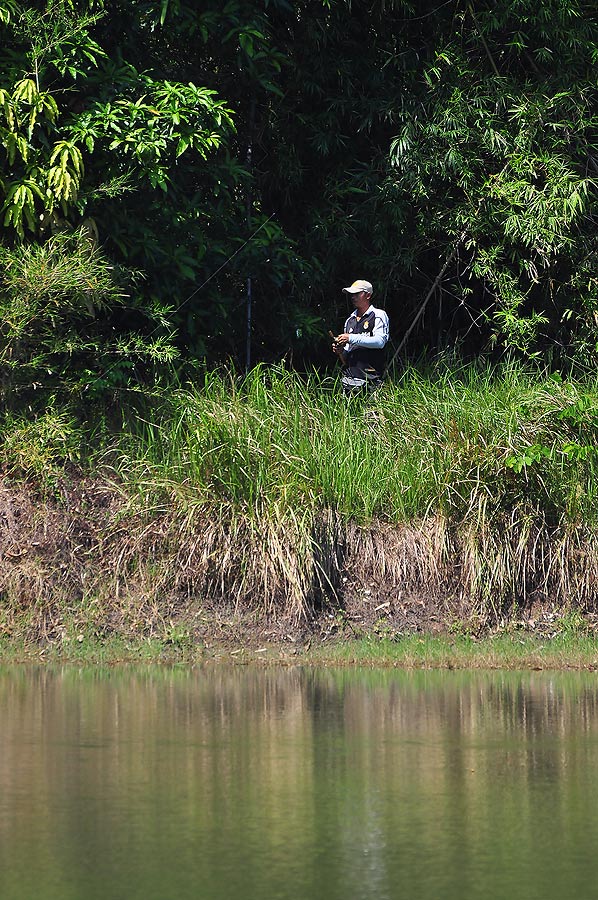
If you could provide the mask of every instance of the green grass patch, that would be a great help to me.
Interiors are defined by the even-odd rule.
[[[261,665],[294,665],[380,669],[389,667],[419,670],[598,670],[598,640],[592,636],[561,635],[551,640],[525,635],[499,634],[475,640],[464,636],[417,634],[394,640],[366,637],[351,641],[342,640],[318,643],[300,652],[290,652],[287,643],[262,647],[213,643],[208,650],[203,644],[174,645],[160,639],[125,638],[117,635],[105,639],[87,638],[81,641],[39,645],[31,641],[0,641],[0,664],[27,662],[90,665],[148,664],[194,666],[206,664]]]
[[[550,520],[596,522],[598,493],[596,486],[596,439],[598,435],[598,383],[567,381],[512,365],[497,369],[475,366],[449,371],[441,368],[424,374],[412,368],[397,381],[388,383],[369,401],[347,400],[333,383],[315,377],[301,378],[282,369],[257,369],[244,379],[212,372],[200,385],[174,391],[133,421],[130,432],[121,434],[105,460],[150,502],[178,497],[181,503],[231,507],[247,515],[280,515],[296,509],[332,508],[346,519],[366,523],[375,518],[394,523],[414,520],[432,512],[451,517],[467,517],[483,521],[523,504],[541,509]]]
[[[379,590],[387,599],[417,593],[437,598],[450,589],[482,618],[497,621],[536,600],[593,611],[598,581],[598,491],[597,487],[598,381],[561,378],[510,364],[497,368],[478,365],[451,369],[408,370],[367,399],[347,399],[332,379],[299,376],[280,367],[255,369],[245,378],[222,372],[205,373],[198,384],[176,387],[150,398],[139,393],[120,416],[117,430],[75,424],[73,419],[54,411],[29,422],[6,418],[1,461],[7,474],[43,487],[42,495],[69,505],[67,486],[77,457],[87,478],[103,482],[100,490],[77,497],[77,516],[63,526],[68,534],[87,516],[98,522],[94,538],[108,586],[104,591],[97,572],[86,572],[77,597],[109,594],[153,607],[171,604],[171,597],[192,596],[305,620],[328,603],[338,607],[349,574],[357,572],[363,594]],[[2,591],[17,604],[36,577],[50,596],[57,565],[64,565],[60,534],[54,542],[54,557],[35,570],[37,549],[8,571]],[[13,538],[15,560],[19,560],[24,537]],[[186,643],[185,635],[174,635],[174,643]],[[39,546],[38,536],[31,533],[32,546]]]
[[[313,659],[342,664],[362,666],[395,666],[403,668],[444,669],[591,669],[598,668],[598,638],[588,635],[560,635],[552,639],[541,638],[532,635],[500,634],[477,639],[465,636],[419,634],[402,637],[394,640],[366,637],[350,643],[340,643],[314,650]]]

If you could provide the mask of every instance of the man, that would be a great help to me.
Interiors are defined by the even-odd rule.
[[[346,321],[343,333],[334,338],[332,348],[343,364],[342,385],[347,393],[359,392],[363,389],[373,389],[381,384],[384,370],[384,348],[389,338],[389,320],[385,311],[374,307],[370,302],[373,292],[372,284],[364,280],[357,280],[349,287],[343,289],[355,305],[355,309]]]

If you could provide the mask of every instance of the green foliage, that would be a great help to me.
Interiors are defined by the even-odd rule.
[[[3,333],[0,362],[5,372],[4,395],[17,404],[34,392],[42,404],[49,391],[65,394],[88,385],[90,397],[128,381],[137,372],[136,361],[170,363],[176,354],[171,339],[172,290],[177,280],[167,271],[168,293],[152,289],[148,254],[132,255],[118,240],[118,218],[105,226],[115,200],[126,220],[147,217],[149,193],[181,190],[174,176],[181,159],[189,157],[191,169],[214,152],[233,125],[228,108],[211,90],[140,72],[111,41],[113,4],[102,0],[77,3],[69,0],[49,0],[44,4],[8,4],[0,18],[0,39],[7,50],[0,62],[0,208],[5,231],[0,251],[4,269],[1,290]],[[196,277],[197,257],[183,247],[189,236],[189,222],[170,229],[172,222],[156,216],[150,240],[162,244],[166,259],[175,258],[181,282]],[[133,4],[135,14],[144,19],[144,4]],[[137,208],[122,198],[137,196]],[[139,263],[135,277],[131,277],[131,267]],[[167,243],[171,233],[178,246]],[[130,275],[123,279],[125,262]],[[173,200],[169,212],[176,217]]]
[[[48,3],[44,12],[36,7],[11,3],[9,13],[0,18],[0,25],[4,25],[3,42],[8,49],[0,69],[0,146],[5,152],[5,176],[0,179],[0,198],[4,224],[23,238],[26,231],[39,235],[57,214],[66,216],[77,199],[84,173],[82,150],[62,131],[66,84],[53,82],[57,72],[73,79],[89,65],[95,66],[104,53],[88,33],[99,17],[91,12],[77,16],[74,5],[66,0]]]
[[[74,418],[62,409],[57,410],[53,405],[38,416],[32,418],[30,412],[26,417],[9,414],[2,421],[0,448],[0,466],[3,474],[19,480],[30,480],[44,491],[53,490],[64,474],[70,463],[81,463],[82,457],[83,435]]]
[[[458,371],[438,368],[425,375],[411,370],[396,384],[387,384],[365,407],[342,396],[334,384],[315,379],[301,380],[282,369],[256,370],[245,379],[208,374],[199,388],[184,389],[168,399],[162,409],[144,410],[136,436],[123,440],[120,469],[132,472],[144,492],[180,489],[187,500],[210,508],[230,505],[257,517],[273,510],[331,508],[347,519],[407,522],[438,514],[452,522],[468,522],[482,529],[513,515],[541,515],[552,523],[596,521],[596,452],[583,452],[596,438],[595,425],[585,421],[583,433],[571,424],[567,413],[585,397],[596,397],[595,385],[558,382],[539,373],[513,366],[497,371],[472,367]],[[363,477],[364,459],[367,463],[368,477]]]
[[[0,246],[0,364],[2,398],[5,407],[17,409],[28,403],[31,408],[44,407],[50,395],[59,397],[68,405],[86,390],[92,398],[129,378],[138,362],[169,363],[175,351],[164,334],[149,333],[131,332],[121,328],[116,335],[110,321],[116,310],[123,309],[126,300],[125,285],[129,275],[109,265],[104,254],[95,244],[92,234],[84,228],[76,232],[59,232],[43,244],[24,244],[11,248]]]
[[[161,324],[141,332],[166,346],[172,335],[183,365],[193,360],[246,362],[248,284],[253,298],[250,341],[253,361],[291,360],[298,367],[329,360],[326,332],[344,320],[347,309],[339,287],[360,274],[373,280],[376,299],[389,310],[395,336],[413,319],[447,258],[451,260],[408,343],[409,355],[455,347],[473,355],[509,352],[562,365],[595,363],[598,314],[595,223],[597,157],[595,63],[598,26],[581,0],[420,3],[416,9],[404,0],[359,4],[345,0],[241,0],[193,2],[189,0],[48,0],[0,3],[0,39],[6,50],[0,61],[0,199],[4,244],[42,243],[56,230],[90,220],[108,261],[138,273],[128,284],[130,317]],[[125,315],[111,319],[128,343],[132,326]]]
[[[487,337],[529,356],[550,350],[554,359],[572,352],[565,345],[588,349],[583,322],[595,307],[595,267],[587,263],[594,251],[595,229],[591,208],[596,196],[594,155],[598,149],[595,114],[596,88],[592,70],[597,34],[596,24],[581,3],[548,1],[539,5],[523,1],[517,4],[494,4],[492,13],[480,4],[470,4],[456,13],[460,29],[439,28],[423,68],[425,89],[416,91],[404,104],[401,128],[390,149],[395,171],[387,186],[388,198],[414,197],[417,241],[425,248],[431,241],[448,245],[462,232],[465,237],[448,287],[463,298],[463,306],[470,311],[468,329],[485,317]]]
[[[88,206],[90,193],[128,171],[130,176],[165,190],[173,164],[187,150],[192,150],[203,160],[220,145],[223,133],[232,127],[231,115],[223,102],[216,99],[214,92],[194,85],[155,79],[121,59],[114,62],[93,35],[94,29],[100,37],[102,17],[110,10],[110,3],[88,3],[89,10],[78,12],[77,5],[61,0],[49,0],[45,14],[36,8],[13,7],[17,14],[5,20],[5,40],[13,43],[13,52],[7,57],[0,87],[0,147],[4,148],[9,171],[0,184],[4,223],[23,237],[26,230],[39,235],[56,213],[72,218]],[[82,99],[73,105],[73,90]],[[84,183],[86,158],[90,167]]]

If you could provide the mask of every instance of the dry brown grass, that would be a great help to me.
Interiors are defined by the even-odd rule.
[[[374,522],[366,527],[346,522],[331,510],[289,512],[288,507],[243,515],[224,505],[212,510],[175,503],[154,509],[141,508],[113,484],[83,481],[63,490],[60,499],[41,500],[23,487],[15,489],[5,482],[0,488],[0,630],[6,636],[18,633],[43,642],[59,640],[66,632],[81,629],[100,637],[109,634],[162,635],[181,621],[196,635],[207,621],[252,618],[260,622],[277,622],[286,629],[304,627],[324,616],[341,618],[361,630],[384,624],[399,631],[442,630],[456,620],[469,620],[487,628],[508,617],[532,617],[540,606],[594,613],[598,594],[598,536],[587,526],[552,527],[529,510],[518,510],[493,529],[481,522],[451,528],[439,514],[408,526]]]

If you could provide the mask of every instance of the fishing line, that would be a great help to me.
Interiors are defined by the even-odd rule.
[[[170,314],[175,315],[201,290],[224,268],[242,251],[268,222],[275,216],[273,212],[246,240],[220,267],[216,270],[197,288]],[[156,330],[160,326],[156,326]]]
[[[404,336],[398,348],[385,368],[385,372],[388,371],[405,345],[415,326],[422,316],[429,301],[442,279],[448,267],[454,259],[463,243],[474,226],[469,224],[461,233],[455,242],[452,249],[443,264],[431,287],[418,310],[410,326]],[[501,170],[495,175],[490,177],[497,181],[507,171],[510,161],[508,158]],[[485,197],[480,198],[473,219],[476,220],[480,213]]]
[[[408,18],[400,19],[397,21],[403,22],[407,22],[420,21],[434,15],[444,7],[448,5],[454,1],[452,0],[446,0],[434,9],[422,15]]]
[[[273,212],[269,217],[260,224],[255,230],[211,275],[180,303],[178,307],[170,311],[169,315],[174,316],[178,314],[182,308],[218,274],[250,243],[264,226],[276,215]],[[84,390],[88,390],[91,385],[96,383],[105,377],[119,364],[120,360],[117,360],[101,373],[91,382],[86,385]],[[146,335],[146,339],[150,339],[161,326],[157,325]]]
[[[386,370],[390,369],[394,362],[406,343],[415,326],[423,314],[430,299],[437,288],[447,269],[455,257],[461,245],[470,231],[469,225],[460,235],[454,245],[452,250],[445,260],[431,287],[419,308],[410,326],[405,333],[401,342],[386,367]]]

